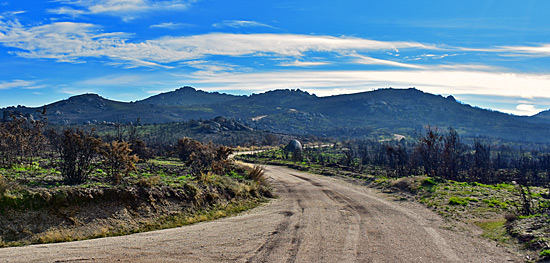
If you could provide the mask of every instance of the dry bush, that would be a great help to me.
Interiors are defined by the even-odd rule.
[[[134,140],[130,141],[130,149],[131,147],[133,153],[139,157],[139,162],[145,162],[152,157],[153,154],[150,148],[148,148],[146,143],[142,140],[135,139],[137,140]]]
[[[204,144],[189,138],[183,138],[178,141],[176,150],[180,160],[184,161],[186,165],[188,165],[191,170],[191,172],[195,177],[199,177],[203,174],[207,174],[209,172],[220,175],[224,174],[228,171],[229,165],[228,158],[232,151],[230,148],[223,146],[214,146],[212,143]]]
[[[76,184],[84,182],[95,167],[95,160],[97,159],[102,143],[101,139],[93,137],[93,130],[87,133],[78,129],[74,131],[71,129],[67,129],[61,134],[57,134],[54,136],[55,140],[54,145],[58,152],[60,157],[60,169],[65,182],[72,184]]]
[[[249,179],[251,179],[260,184],[266,184],[265,172],[264,168],[258,165],[254,165],[253,167],[247,169],[247,175]]]
[[[132,151],[129,144],[123,141],[113,141],[110,143],[105,143],[101,148],[101,153],[103,160],[103,166],[110,177],[115,184],[119,184],[123,176],[128,176],[130,172],[136,170],[135,164],[139,159],[136,154],[130,155]]]
[[[162,179],[158,176],[154,176],[150,177],[146,177],[139,179],[138,184],[139,185],[145,187],[150,187],[155,186],[160,184],[161,180]]]
[[[183,162],[187,162],[192,154],[197,151],[199,151],[202,147],[202,143],[199,142],[190,138],[185,137],[187,138],[182,138],[178,140],[176,147],[176,149],[179,159]]]

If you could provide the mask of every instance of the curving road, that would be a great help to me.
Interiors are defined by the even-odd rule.
[[[521,262],[518,258],[492,243],[472,236],[443,229],[443,220],[429,210],[415,203],[394,201],[370,189],[346,183],[336,179],[303,173],[281,167],[267,166],[266,171],[279,197],[267,205],[253,210],[246,214],[216,221],[178,228],[124,236],[75,242],[0,249],[0,262],[295,262],[494,262]]]

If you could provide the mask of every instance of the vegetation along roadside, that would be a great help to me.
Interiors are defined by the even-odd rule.
[[[449,227],[458,231],[465,231],[497,241],[501,245],[525,255],[528,260],[548,260],[550,235],[548,179],[548,168],[547,161],[550,155],[543,149],[528,151],[493,145],[478,140],[472,145],[463,144],[456,131],[451,129],[445,132],[429,128],[415,142],[399,141],[377,141],[359,140],[347,141],[326,146],[307,147],[301,152],[288,152],[288,148],[283,148],[237,157],[243,161],[286,166],[296,169],[329,176],[339,176],[346,180],[376,188],[393,196],[397,201],[412,200],[422,203],[447,219]]]
[[[166,154],[159,154],[137,138],[129,142],[122,140],[105,141],[92,130],[66,129],[60,131],[46,130],[43,120],[27,120],[14,117],[13,121],[0,123],[0,246],[13,246],[30,244],[68,241],[125,234],[174,227],[236,214],[247,209],[257,206],[271,197],[270,189],[263,177],[263,171],[259,167],[240,167],[229,159],[230,148],[183,138],[173,145],[164,147]]]

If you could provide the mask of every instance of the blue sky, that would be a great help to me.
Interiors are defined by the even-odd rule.
[[[343,0],[339,1],[193,0],[0,0],[0,107],[15,105],[39,106],[78,94],[93,92],[114,100],[133,101],[188,85],[204,90],[238,94],[257,93],[273,89],[302,89],[321,96],[366,91],[385,87],[402,88],[415,87],[426,92],[454,96],[459,100],[472,105],[520,115],[531,115],[550,108],[550,1],[422,1],[375,1]]]

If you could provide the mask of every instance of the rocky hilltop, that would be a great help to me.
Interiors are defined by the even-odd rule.
[[[550,119],[547,112],[531,117],[522,117],[474,107],[460,102],[451,96],[446,97],[426,93],[416,89],[380,89],[374,91],[325,97],[319,97],[300,90],[276,90],[248,96],[239,96],[201,91],[190,87],[184,87],[173,91],[160,94],[135,102],[120,102],[106,99],[96,94],[84,94],[37,108],[13,107],[3,109],[3,120],[8,120],[11,113],[28,118],[36,118],[40,115],[39,111],[45,109],[49,122],[55,124],[76,124],[114,122],[123,123],[135,121],[138,117],[142,123],[167,123],[194,120],[205,120],[223,116],[253,128],[284,133],[338,137],[359,137],[382,133],[412,136],[425,126],[444,128],[452,127],[456,129],[464,136],[487,136],[508,140],[550,143],[549,129]],[[204,129],[219,130],[230,129],[236,124],[223,122],[204,123]]]

